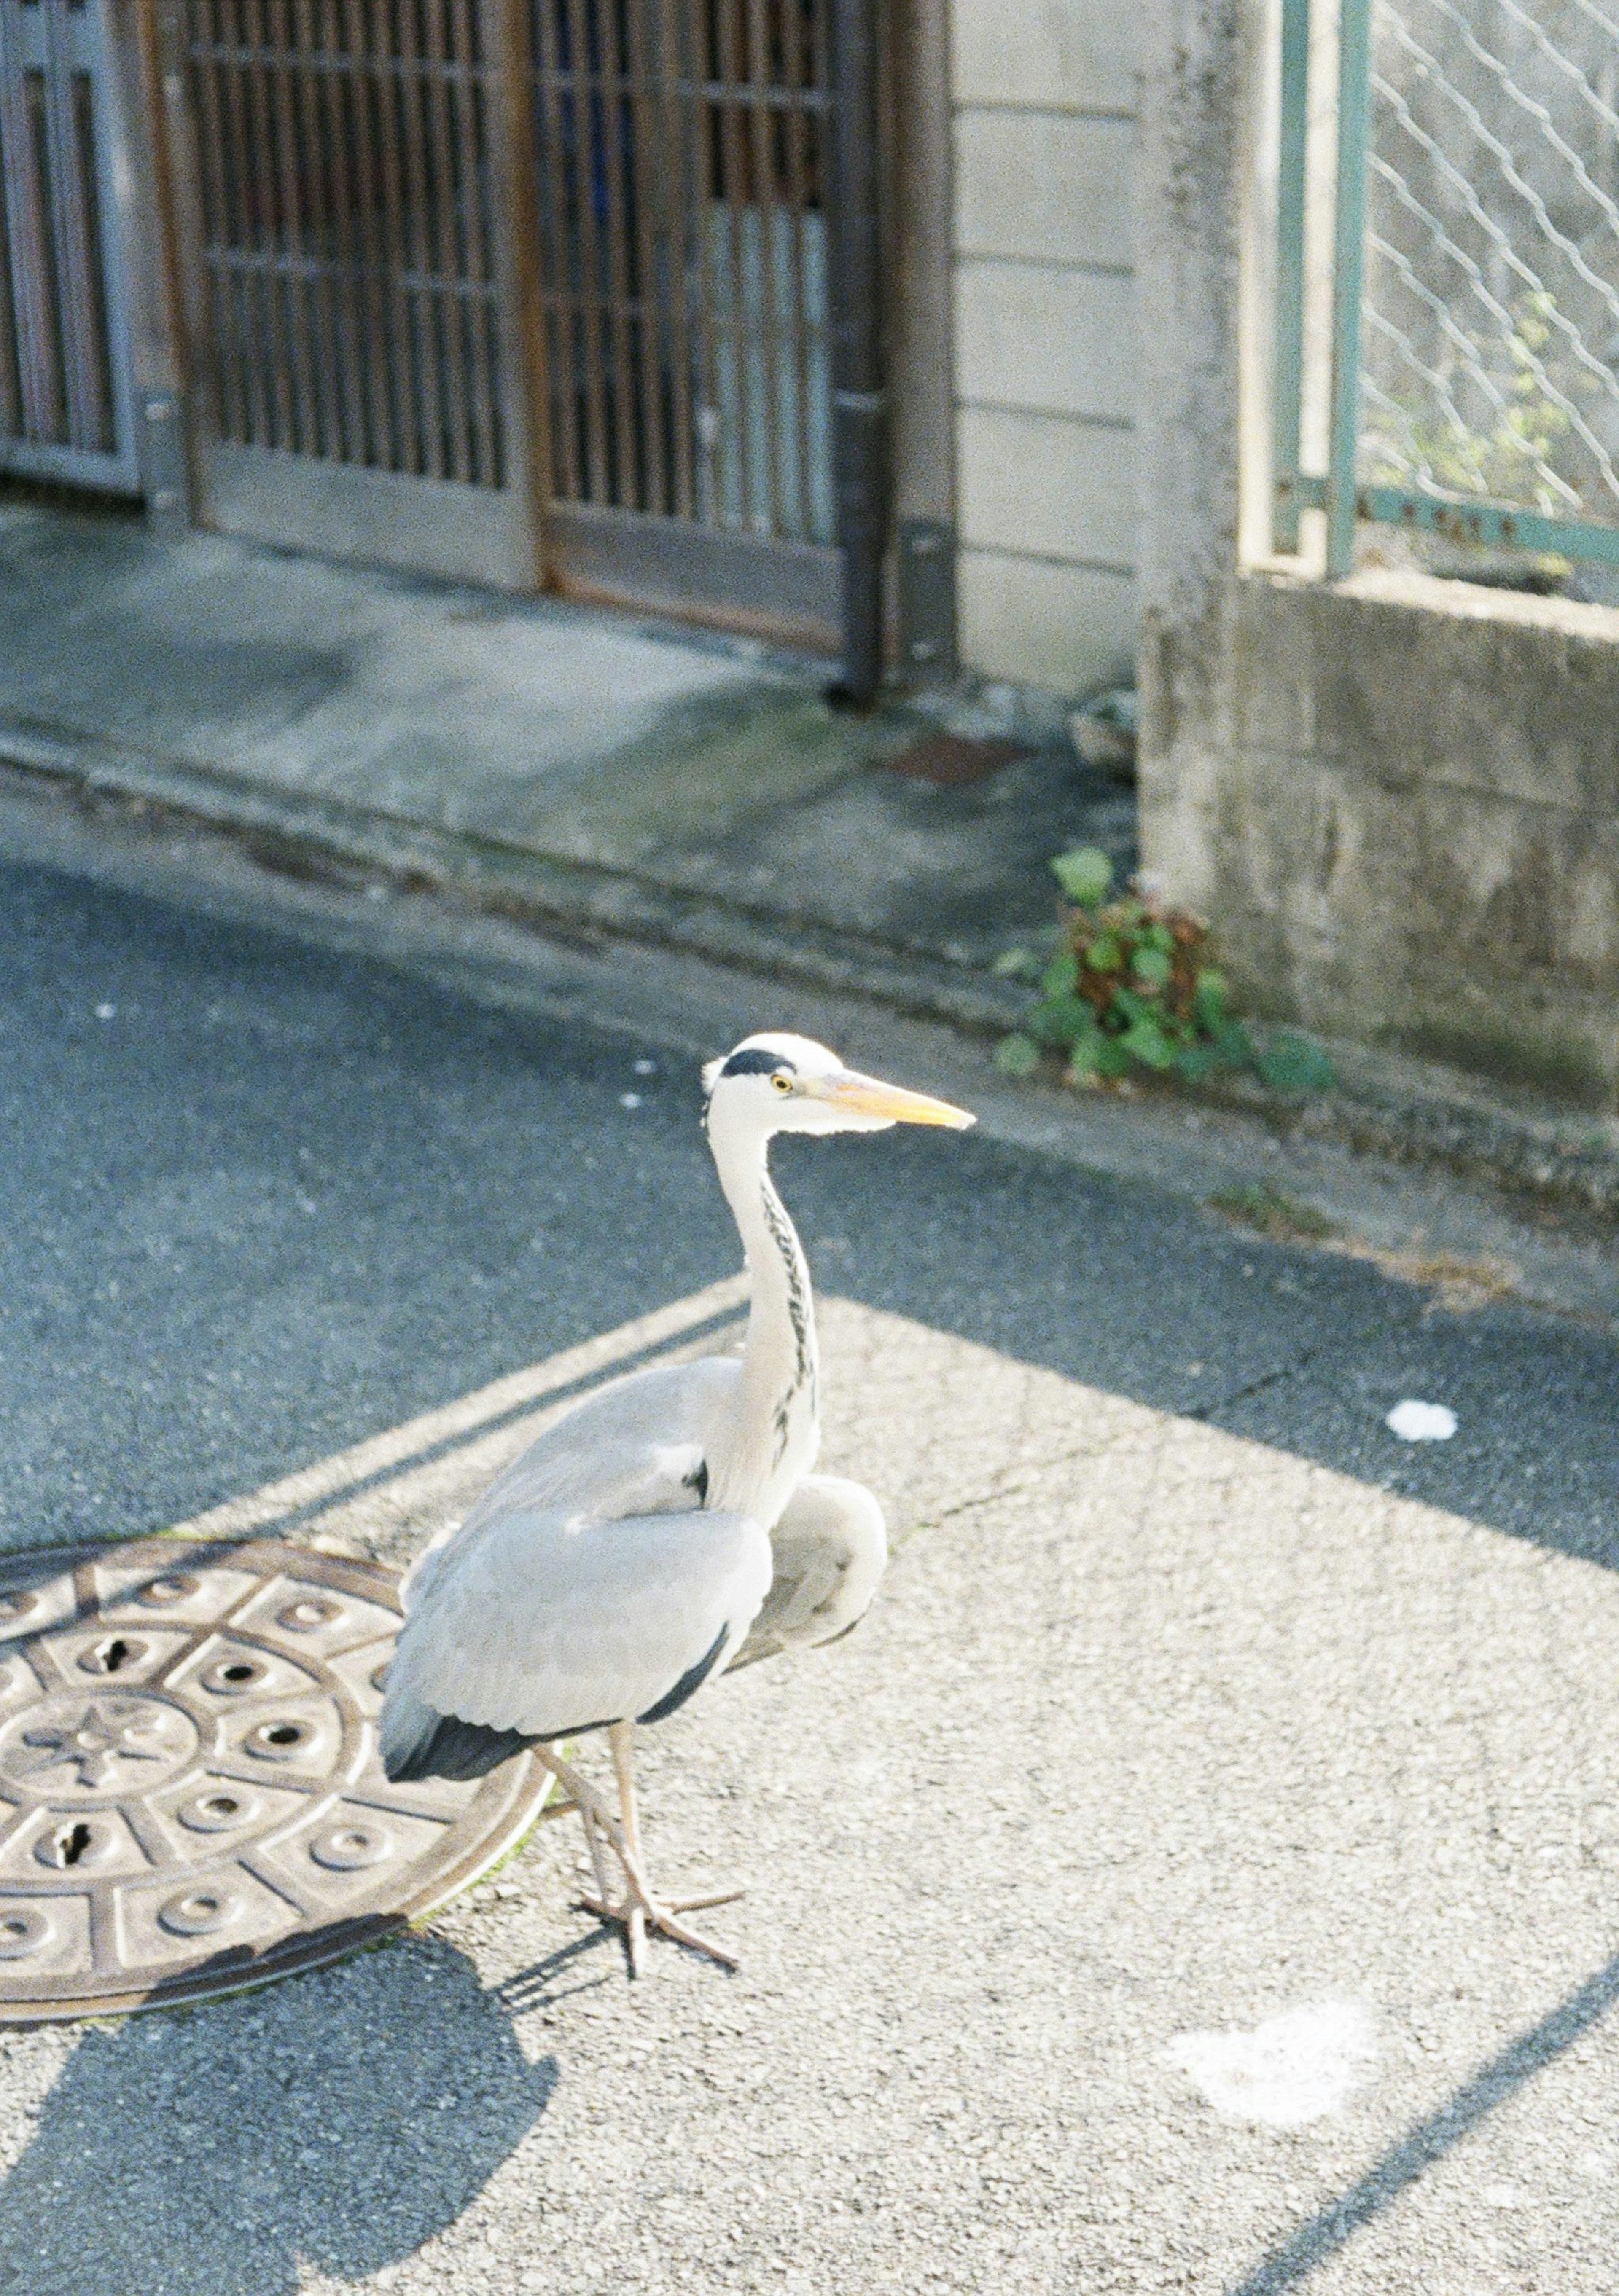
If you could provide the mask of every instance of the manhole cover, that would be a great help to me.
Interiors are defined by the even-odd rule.
[[[0,1560],[0,2021],[24,2021],[119,2011],[227,1990],[335,1957],[430,1909],[502,1855],[530,1825],[543,1800],[546,1774],[527,1754],[473,1784],[390,1785],[377,1757],[380,1677],[400,1620],[397,1572],[267,1541],[190,1546],[160,1539]]]

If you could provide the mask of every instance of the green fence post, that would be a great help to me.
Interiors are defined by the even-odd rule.
[[[1280,60],[1281,70],[1271,420],[1272,470],[1272,547],[1281,555],[1297,553],[1299,539],[1305,217],[1311,0],[1283,0]]]
[[[1369,22],[1371,0],[1340,0],[1336,187],[1335,217],[1331,419],[1327,496],[1327,570],[1329,578],[1348,574],[1353,562],[1360,391],[1361,309],[1370,92]]]

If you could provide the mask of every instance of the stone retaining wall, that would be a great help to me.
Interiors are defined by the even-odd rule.
[[[1337,1036],[1394,1046],[1609,1111],[1619,1110],[1619,611],[1378,570],[1335,586],[1253,575],[1228,577],[1194,622],[1151,615],[1143,655],[1142,842],[1145,865],[1215,925],[1225,964],[1252,1009]]]

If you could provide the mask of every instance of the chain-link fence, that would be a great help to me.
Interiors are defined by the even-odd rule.
[[[1327,508],[1335,571],[1346,567],[1355,514],[1619,562],[1619,0],[1336,0],[1330,130],[1336,143],[1331,334],[1332,430],[1325,477],[1300,475],[1296,414],[1290,406],[1310,300],[1304,212],[1319,174],[1312,140],[1320,133],[1321,12],[1333,0],[1284,0],[1277,410],[1278,532],[1313,502]]]
[[[1372,12],[1360,476],[1362,482],[1520,506],[1552,516],[1619,521],[1619,5],[1586,0],[1377,0]]]

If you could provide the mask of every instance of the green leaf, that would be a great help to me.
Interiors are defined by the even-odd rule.
[[[1281,1031],[1266,1045],[1256,1063],[1260,1078],[1272,1088],[1286,1092],[1309,1092],[1330,1090],[1336,1083],[1335,1070],[1327,1056],[1307,1038]]]
[[[1082,847],[1054,857],[1050,865],[1064,896],[1079,906],[1094,907],[1105,900],[1113,884],[1113,865],[1105,853],[1095,847]]]
[[[1193,1013],[1197,1024],[1212,1036],[1217,1036],[1226,1021],[1226,1005],[1227,984],[1222,974],[1211,967],[1200,969],[1196,974],[1193,996]]]
[[[1239,1067],[1252,1065],[1255,1056],[1252,1039],[1243,1022],[1227,1020],[1216,1030],[1213,1038],[1213,1047],[1222,1064]]]
[[[1096,1029],[1093,1011],[1085,1000],[1074,995],[1061,995],[1043,999],[1027,1014],[1023,1028],[1037,1043],[1052,1049],[1064,1050]]]
[[[1002,1039],[996,1048],[994,1055],[995,1065],[1004,1074],[1016,1078],[1027,1077],[1038,1068],[1040,1057],[1039,1047],[1029,1037],[1021,1033],[1015,1033]]]
[[[1161,988],[1168,984],[1172,972],[1171,956],[1156,947],[1144,946],[1137,950],[1131,964],[1131,972],[1136,980],[1149,988]]]
[[[1079,961],[1072,950],[1064,949],[1047,965],[1040,977],[1040,983],[1043,996],[1050,997],[1072,994],[1077,988],[1080,972]]]
[[[1105,1037],[1100,1038],[1096,1050],[1095,1072],[1099,1078],[1108,1080],[1118,1080],[1127,1075],[1131,1064],[1131,1056],[1125,1048],[1123,1037]]]
[[[1067,1067],[1066,1080],[1072,1083],[1083,1082],[1097,1075],[1101,1047],[1107,1042],[1098,1029],[1089,1037],[1078,1040],[1072,1047]]]
[[[1203,1081],[1221,1063],[1216,1048],[1208,1044],[1192,1043],[1181,1046],[1176,1052],[1174,1062],[1175,1072],[1192,1084]]]
[[[1168,926],[1159,921],[1149,924],[1144,936],[1145,946],[1162,952],[1172,960],[1176,946],[1173,933]]]
[[[1040,959],[1028,948],[1020,946],[1007,949],[995,961],[992,970],[996,976],[1032,981],[1038,978],[1040,971]]]
[[[1097,934],[1084,952],[1083,963],[1088,969],[1099,972],[1109,972],[1120,970],[1123,961],[1123,952],[1118,937],[1110,931]]]
[[[1175,1048],[1152,1015],[1145,1015],[1134,1021],[1118,1041],[1131,1057],[1155,1070],[1166,1070],[1174,1064]]]

